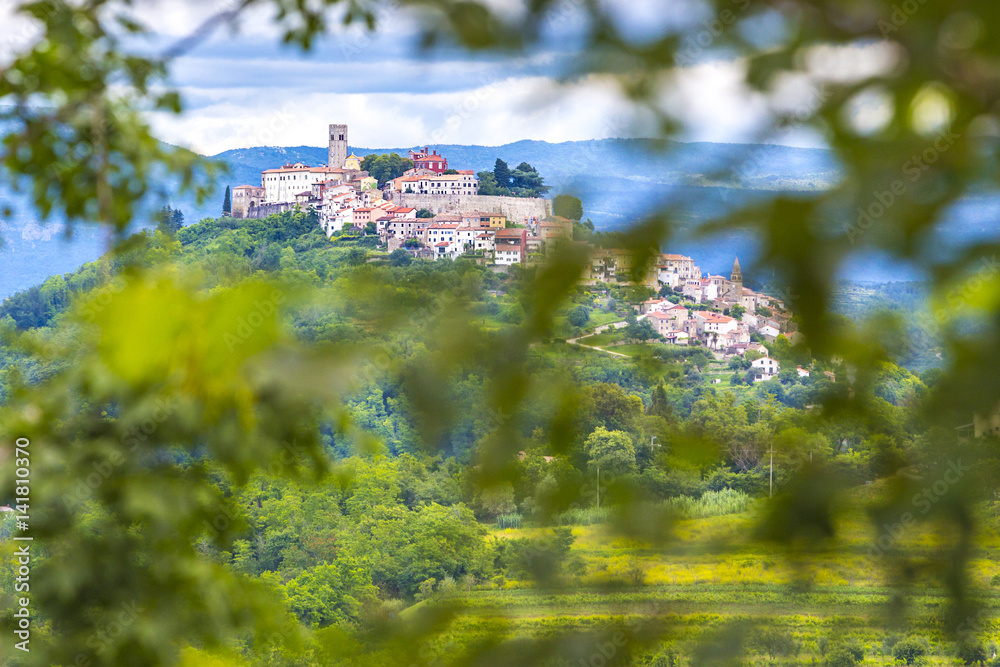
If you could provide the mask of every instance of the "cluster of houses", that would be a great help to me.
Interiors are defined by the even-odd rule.
[[[261,186],[242,185],[232,188],[231,213],[233,217],[259,217],[295,207],[312,208],[318,212],[323,229],[329,236],[349,225],[362,227],[381,218],[413,218],[416,212],[393,205],[387,199],[394,192],[439,195],[477,195],[478,182],[473,172],[449,170],[446,157],[427,147],[422,150],[411,150],[408,156],[415,166],[398,178],[388,181],[381,190],[378,181],[361,167],[361,157],[347,153],[347,125],[331,124],[329,128],[328,164],[312,167],[301,163],[287,164],[261,172]]]
[[[296,163],[262,171],[260,186],[243,185],[232,188],[231,213],[233,217],[260,217],[296,207],[317,210],[321,227],[328,236],[349,227],[373,229],[390,252],[403,246],[416,256],[438,259],[454,259],[460,256],[472,256],[485,263],[507,265],[528,263],[534,255],[543,255],[557,238],[569,239],[572,235],[572,221],[558,218],[527,217],[513,228],[502,213],[476,210],[442,212],[432,217],[419,217],[417,209],[392,203],[397,193],[446,196],[478,194],[478,182],[474,172],[450,169],[447,158],[429,147],[409,151],[408,157],[415,166],[400,177],[387,181],[381,190],[377,180],[361,167],[361,158],[347,153],[347,125],[329,125],[328,164],[317,167]]]
[[[663,254],[653,262],[644,284],[653,288],[671,287],[675,296],[685,300],[686,305],[669,298],[653,298],[639,305],[639,320],[648,320],[654,331],[670,343],[686,345],[696,340],[708,348],[727,356],[744,354],[752,349],[763,356],[752,362],[759,380],[768,380],[777,375],[780,369],[777,361],[768,357],[765,346],[751,341],[751,334],[757,334],[767,341],[773,341],[781,334],[794,341],[799,336],[797,328],[781,299],[745,288],[738,259],[734,263],[730,279],[715,275],[704,276],[691,258],[680,255]],[[591,278],[599,271],[606,271],[609,250],[595,255]],[[699,309],[691,304],[702,304],[715,310]],[[621,270],[621,265],[616,263],[614,270]],[[800,375],[809,371],[802,369]]]

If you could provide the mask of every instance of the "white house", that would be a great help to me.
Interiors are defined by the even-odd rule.
[[[699,333],[706,334],[716,333],[721,334],[727,333],[734,331],[738,328],[738,322],[734,318],[716,313],[704,311],[696,311],[693,316]]]
[[[776,338],[780,335],[780,330],[773,326],[769,324],[763,326],[758,329],[758,333],[759,333],[766,338],[772,340]]]
[[[775,377],[780,371],[780,367],[777,361],[769,357],[762,357],[753,361],[751,365],[753,369],[758,369],[760,372],[755,381],[768,381]]]
[[[492,253],[495,249],[494,233],[484,231],[475,237],[475,250],[487,253]]]
[[[810,375],[810,371],[801,367],[802,366],[797,366],[796,370],[799,377],[809,377]]]
[[[464,246],[458,241],[442,241],[431,245],[436,259],[451,259],[453,260],[464,252]]]

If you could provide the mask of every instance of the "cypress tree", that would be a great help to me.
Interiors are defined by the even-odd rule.
[[[227,185],[224,197],[223,208],[223,215],[227,216],[231,215],[231,193],[230,186]]]
[[[494,170],[494,175],[498,188],[509,188],[511,184],[511,173],[506,162],[498,158],[496,159]]]

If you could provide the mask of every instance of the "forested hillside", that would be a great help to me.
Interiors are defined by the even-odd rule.
[[[238,591],[236,614],[254,609],[283,631],[239,638],[226,650],[203,646],[194,632],[184,656],[276,665],[372,664],[405,656],[417,641],[423,662],[437,664],[502,641],[511,660],[522,640],[581,634],[610,621],[633,634],[625,653],[639,665],[693,664],[712,633],[742,633],[750,656],[822,660],[850,650],[884,663],[911,644],[937,660],[947,660],[957,648],[933,615],[941,588],[928,576],[916,580],[908,624],[896,632],[877,630],[875,620],[891,602],[891,568],[876,517],[913,465],[933,477],[949,470],[938,449],[953,436],[926,430],[919,406],[929,389],[923,380],[888,361],[860,380],[839,360],[821,360],[781,337],[767,349],[784,367],[780,379],[746,386],[736,381],[745,369],[724,366],[701,346],[621,345],[623,358],[566,343],[600,323],[624,319],[647,292],[621,283],[580,289],[541,326],[537,306],[552,276],[543,268],[496,273],[463,260],[430,262],[376,252],[374,236],[324,236],[311,213],[288,213],[262,220],[211,219],[183,228],[174,236],[156,230],[135,236],[128,252],[99,260],[9,299],[0,308],[0,403],[44,380],[58,387],[82,373],[92,381],[156,387],[162,403],[100,411],[53,395],[51,409],[67,410],[65,428],[103,431],[127,448],[127,457],[110,448],[106,458],[79,460],[67,449],[56,467],[43,469],[68,533],[48,537],[37,576],[51,575],[63,548],[93,531],[122,545],[121,559],[145,559],[156,577],[186,577],[186,567]],[[791,539],[793,508],[766,499],[809,481],[822,466],[852,509],[839,529],[850,556],[815,553],[808,577],[772,545]],[[242,413],[218,379],[261,396],[284,382],[298,388],[305,403],[242,414],[251,435],[203,447],[183,424],[207,418],[228,433],[226,412]],[[156,550],[158,513],[186,503],[206,503],[193,536],[161,557]],[[512,403],[487,378],[530,325],[547,328],[545,340],[526,349],[531,376],[500,377],[524,402]],[[268,469],[235,474],[258,429],[280,428],[289,410],[298,416]],[[281,365],[283,346],[323,349],[354,369],[349,373]],[[931,549],[937,536],[934,518],[951,506],[936,496],[918,525],[900,539]],[[1000,544],[992,518],[984,544],[970,554],[976,586],[997,581],[987,550]],[[136,531],[106,513],[119,492],[130,496],[145,529]],[[146,471],[186,483],[122,489],[115,480]],[[640,623],[674,625],[671,642],[646,644]],[[0,579],[8,591],[16,570],[12,541],[3,544]],[[178,362],[198,367],[199,375],[160,376],[157,370]],[[170,619],[170,607],[147,611],[136,631]],[[809,615],[831,604],[846,611],[836,625]],[[966,446],[961,459],[995,465],[988,452]],[[240,295],[241,308],[217,311],[220,295]],[[553,645],[550,665],[577,664]],[[819,409],[851,398],[853,407],[839,412]],[[258,357],[266,340],[278,346],[277,356]],[[129,651],[130,632],[106,650]],[[171,328],[147,327],[147,315]]]

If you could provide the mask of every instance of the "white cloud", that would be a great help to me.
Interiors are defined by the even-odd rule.
[[[595,79],[564,87],[558,96],[551,93],[556,86],[550,78],[538,77],[505,80],[465,91],[427,94],[411,93],[345,94],[330,92],[305,92],[290,99],[272,95],[260,96],[254,88],[199,91],[199,106],[180,118],[162,115],[153,116],[154,126],[163,139],[210,155],[231,148],[265,145],[323,145],[327,124],[335,121],[349,124],[351,145],[365,147],[397,147],[445,143],[498,145],[522,139],[536,139],[556,142],[633,134],[628,123],[622,121],[629,107],[617,97],[612,86]]]

